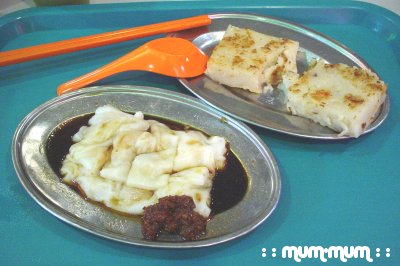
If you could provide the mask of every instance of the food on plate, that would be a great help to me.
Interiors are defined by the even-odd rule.
[[[295,41],[271,36],[259,33],[250,29],[243,29],[230,25],[227,29],[222,39],[214,49],[207,63],[207,68],[205,74],[215,81],[219,83],[233,87],[241,88],[256,93],[261,93],[265,85],[270,86],[277,85],[281,80],[283,75],[288,72],[292,72],[297,73],[296,57],[299,43]]]
[[[61,168],[64,182],[73,185],[78,185],[88,198],[103,203],[107,206],[118,211],[133,214],[143,214],[143,207],[157,203],[158,199],[170,195],[187,195],[193,197],[196,206],[195,211],[207,218],[210,213],[210,192],[216,171],[223,169],[226,162],[227,144],[224,138],[216,136],[209,137],[198,131],[190,130],[186,131],[172,130],[166,125],[154,120],[145,120],[142,112],[137,112],[133,115],[125,113],[110,106],[102,106],[97,109],[94,116],[89,120],[89,126],[83,126],[73,137],[74,143],[65,159]]]
[[[243,197],[247,190],[247,177],[246,172],[240,162],[230,150],[227,142],[223,137],[206,135],[187,126],[159,119],[146,119],[141,111],[134,114],[125,113],[111,106],[106,105],[98,108],[94,115],[90,114],[67,121],[53,131],[46,146],[47,156],[53,169],[60,174],[63,181],[78,190],[83,197],[102,204],[116,211],[136,215],[143,215],[145,207],[156,206],[162,198],[165,206],[170,196],[187,196],[193,201],[193,211],[208,221],[212,216],[232,207]],[[186,239],[193,239],[201,235],[182,225],[176,232]],[[192,215],[198,227],[201,221]],[[168,229],[159,227],[161,231],[172,232]],[[225,195],[227,190],[233,194]],[[175,202],[178,210],[180,205]],[[68,135],[72,140],[68,142]],[[146,224],[152,223],[144,220]]]
[[[381,105],[385,101],[387,88],[385,84],[376,74],[369,70],[348,66],[344,64],[326,64],[322,59],[311,61],[309,69],[301,74],[297,73],[296,60],[299,43],[291,40],[274,37],[262,34],[249,29],[242,29],[229,25],[222,39],[212,52],[207,65],[206,75],[218,83],[247,90],[258,94],[269,93],[275,89],[283,90],[286,95],[286,108],[291,114],[310,119],[339,133],[339,136],[359,137],[375,119]]]
[[[369,70],[356,67],[352,67],[342,64],[325,64],[322,60],[318,60],[296,81],[287,89],[287,108],[292,114],[308,118],[324,126],[326,126],[338,132],[342,135],[357,137],[361,135],[374,119],[377,112],[382,104],[385,100],[387,86],[381,81],[377,75]]]

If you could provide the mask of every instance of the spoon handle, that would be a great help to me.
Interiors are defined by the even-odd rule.
[[[78,89],[115,74],[129,70],[147,70],[142,67],[144,65],[136,64],[134,62],[140,60],[142,56],[147,54],[146,45],[143,45],[129,53],[95,70],[62,84],[57,88],[57,93],[58,95]]]
[[[2,52],[0,52],[0,66],[4,66],[23,62],[72,52],[106,45],[121,42],[138,38],[187,29],[208,25],[211,23],[211,19],[206,14],[198,16],[182,19],[164,22],[142,26],[120,30],[104,33],[81,37],[61,41],[33,46],[19,49]]]

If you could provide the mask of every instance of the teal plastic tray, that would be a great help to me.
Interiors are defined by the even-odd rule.
[[[391,99],[391,108],[388,118],[378,129],[357,139],[341,141],[323,141],[295,138],[256,127],[252,127],[272,150],[278,162],[282,178],[282,193],[277,209],[262,225],[248,235],[227,243],[212,247],[189,250],[171,250],[146,248],[123,244],[97,237],[68,225],[45,211],[25,192],[16,175],[11,158],[11,141],[18,123],[37,106],[56,96],[57,85],[88,72],[130,51],[149,39],[142,39],[0,68],[0,119],[1,123],[0,154],[1,175],[0,182],[0,265],[170,265],[254,265],[258,264],[291,265],[295,263],[294,258],[282,258],[282,251],[287,246],[315,246],[328,247],[363,246],[370,250],[374,265],[400,265],[400,168],[398,152],[400,148],[400,94],[398,88],[400,81],[400,17],[389,11],[375,6],[355,1],[278,1],[182,1],[34,8],[13,13],[0,18],[0,47],[2,51],[91,34],[202,14],[236,12],[242,12],[272,16],[298,23],[322,33],[344,44],[364,59],[388,85]],[[154,86],[189,94],[175,79],[142,72],[131,72],[108,78],[95,84],[118,84]],[[346,265],[368,264],[365,258],[350,258]],[[322,263],[320,257],[301,259],[306,265]],[[328,258],[328,264],[343,264],[340,258]]]

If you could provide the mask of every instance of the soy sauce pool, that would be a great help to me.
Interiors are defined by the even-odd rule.
[[[211,191],[211,216],[227,210],[231,208],[241,201],[248,189],[248,176],[242,164],[235,154],[229,149],[227,156],[227,164],[224,170],[217,172],[213,180],[213,185]],[[46,153],[47,159],[54,172],[61,178],[62,178],[60,171],[62,164],[62,162],[68,153],[70,148],[73,144],[72,137],[83,126],[87,126],[89,119],[95,114],[85,114],[87,115],[78,116],[66,121],[55,128],[51,133],[46,144]],[[170,120],[162,118],[150,116],[145,116],[145,119],[151,119],[156,120],[167,125],[174,130],[198,130]]]

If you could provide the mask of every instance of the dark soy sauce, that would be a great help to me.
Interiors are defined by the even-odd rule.
[[[211,206],[212,214],[217,214],[229,209],[241,201],[247,190],[248,186],[248,181],[247,174],[244,168],[238,158],[229,150],[227,156],[227,164],[224,170],[216,173],[216,175],[213,180],[213,184],[211,192]]]
[[[246,171],[241,163],[234,153],[229,150],[227,156],[227,164],[224,170],[217,172],[214,178],[211,193],[211,203],[212,215],[217,214],[229,209],[242,200],[248,188],[248,179]],[[88,114],[82,116],[76,117],[66,121],[53,130],[48,139],[46,146],[46,152],[47,158],[54,172],[61,178],[60,170],[62,165],[62,161],[68,153],[71,146],[73,144],[72,137],[78,131],[80,127],[87,125],[89,120],[94,114]],[[146,116],[146,119],[153,119],[158,121],[167,125],[172,129],[177,130],[183,130],[194,129],[189,127],[169,120],[156,117]]]
[[[66,121],[55,128],[51,133],[46,144],[46,151],[47,159],[54,172],[61,178],[62,176],[60,172],[62,162],[68,153],[70,148],[74,142],[72,140],[72,136],[77,133],[82,126],[87,126],[89,120],[94,114],[89,114],[87,115],[79,116]]]

